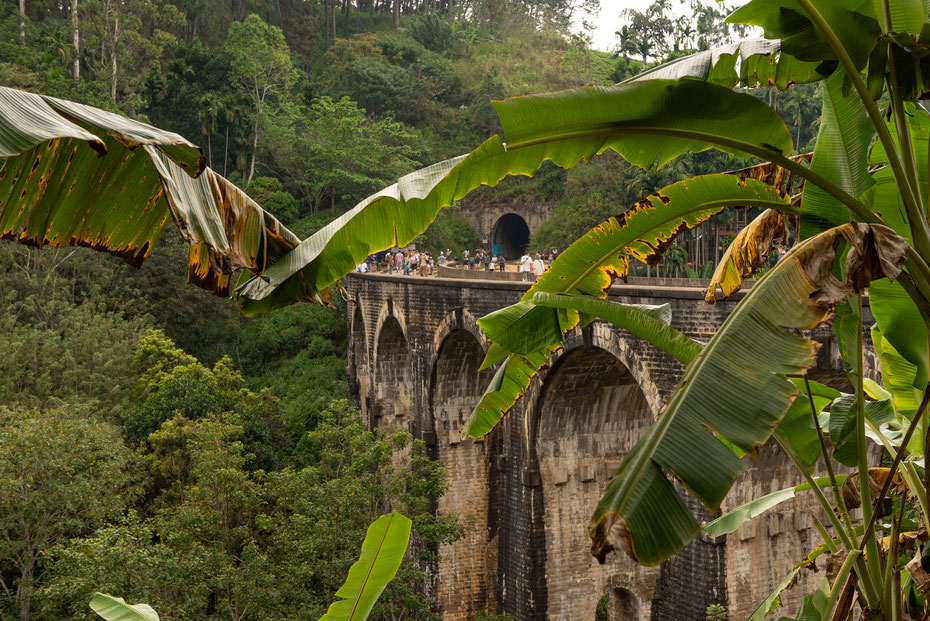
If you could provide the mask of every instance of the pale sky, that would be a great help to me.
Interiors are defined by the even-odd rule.
[[[586,18],[598,26],[593,35],[593,48],[605,51],[611,51],[615,44],[615,32],[622,26],[621,12],[628,7],[638,11],[643,11],[651,4],[653,0],[601,0],[601,6],[600,15],[594,19]],[[690,12],[690,1],[672,0],[672,12],[676,17]]]

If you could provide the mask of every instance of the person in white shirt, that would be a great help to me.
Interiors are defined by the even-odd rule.
[[[532,270],[535,278],[539,279],[537,278],[545,271],[545,266],[543,262],[539,253],[537,253],[533,262],[532,266]]]
[[[521,273],[523,281],[527,281],[529,273],[532,271],[532,259],[528,254],[524,254],[520,260],[520,264],[518,270]]]

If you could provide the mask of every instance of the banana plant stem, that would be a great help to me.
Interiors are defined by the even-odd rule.
[[[846,531],[820,487],[816,483],[810,473],[808,473],[806,467],[800,463],[791,451],[775,436],[776,440],[798,469],[824,510],[846,551],[851,552],[857,549],[853,540],[854,534]],[[855,560],[855,570],[861,584],[862,594],[867,606],[874,607],[879,600],[878,586],[874,583],[865,563],[860,554]]]
[[[918,216],[922,213],[919,207],[923,204],[923,200],[916,170],[916,164],[912,142],[905,115],[903,101],[900,94],[900,86],[894,61],[895,47],[892,41],[888,39],[887,44],[888,71],[889,69],[888,80],[889,94],[901,156],[911,185],[911,190],[915,198]],[[885,32],[891,32],[893,28],[890,6],[888,0],[883,0],[882,4],[884,25]]]
[[[830,480],[832,492],[837,511],[839,512],[848,532],[853,533],[853,526],[845,502],[843,501],[829,454],[824,436],[814,404],[810,384],[807,375],[803,376],[810,405],[813,422],[816,429],[825,466]]]
[[[925,410],[930,402],[930,382],[928,382],[921,402],[907,430],[895,455],[889,470],[890,475],[886,479],[878,496],[872,505],[872,515],[863,532],[862,539],[859,545],[859,549],[863,549],[874,528],[875,523],[878,512],[878,508],[889,490],[894,476],[901,461],[913,434],[919,424]]]
[[[856,406],[857,465],[863,521],[871,521],[872,515],[870,488],[870,481],[865,428],[863,360],[864,355],[862,333],[862,296],[859,294],[853,297],[858,307],[855,372]],[[867,565],[872,574],[872,580],[878,584],[882,583],[881,563],[877,544],[874,537],[869,537],[866,544],[867,550]]]
[[[858,94],[876,130],[898,184],[908,214],[920,212],[919,204],[913,194],[913,190],[890,132],[882,117],[877,105],[874,101],[847,51],[831,27],[820,13],[812,4],[810,0],[796,0],[811,20],[822,33],[840,61]],[[930,229],[925,218],[920,218],[911,224],[915,229],[914,241],[918,249],[925,257],[930,249]]]

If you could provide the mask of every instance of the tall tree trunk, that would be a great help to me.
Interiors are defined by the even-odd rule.
[[[25,0],[19,0],[18,5],[19,5],[20,19],[19,21],[21,42],[25,43],[25,17],[26,13],[25,6]]]
[[[253,137],[253,148],[251,156],[251,160],[249,173],[246,182],[246,187],[250,183],[252,179],[254,174],[256,155],[258,139],[258,120],[257,117],[254,124]]]
[[[358,35],[359,29],[359,20],[360,8],[361,0],[356,0],[355,7],[355,21],[353,25],[353,33]]]
[[[110,91],[111,101],[115,104],[116,98],[118,75],[117,50],[120,34],[120,25],[121,1],[115,2],[115,16],[110,54],[111,56],[111,86]]]
[[[243,15],[244,10],[245,0],[238,0],[237,13],[237,17],[236,21],[242,21]]]
[[[393,28],[398,30],[399,26],[400,6],[400,0],[394,0],[393,5]]]
[[[375,0],[370,0],[369,11],[369,16],[368,31],[371,32],[373,31],[373,24],[374,12]]]
[[[344,0],[344,25],[343,32],[346,39],[350,39],[350,13],[351,5],[350,0]]]
[[[325,47],[324,51],[328,51],[330,44],[330,30],[329,7],[329,0],[323,0],[324,6],[325,35]]]
[[[74,50],[73,68],[72,72],[74,80],[79,80],[80,74],[80,44],[79,29],[78,6],[78,0],[71,0],[71,13],[72,35],[72,39]]]
[[[336,20],[337,10],[337,6],[338,0],[331,0],[331,19],[332,41],[335,46],[335,42],[337,34]]]
[[[448,14],[449,26],[451,27],[453,26],[454,4],[454,0],[449,0],[448,7]]]

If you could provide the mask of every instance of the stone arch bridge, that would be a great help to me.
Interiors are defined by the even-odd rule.
[[[659,567],[640,567],[617,552],[602,566],[589,553],[588,522],[605,485],[625,453],[654,418],[682,373],[681,365],[646,342],[600,321],[574,333],[514,408],[491,434],[480,440],[461,440],[460,429],[490,380],[490,373],[477,371],[488,344],[474,321],[483,315],[519,300],[527,283],[354,274],[347,278],[350,388],[371,428],[402,429],[421,439],[449,473],[449,488],[437,508],[473,517],[464,539],[441,548],[432,587],[444,619],[467,621],[486,610],[510,613],[516,620],[592,621],[598,601],[607,594],[610,620],[702,620],[708,604],[725,604],[732,619],[745,618],[801,557],[821,542],[811,515],[827,520],[812,497],[800,497],[716,540],[703,536]],[[632,281],[612,288],[610,298],[629,303],[671,304],[675,328],[706,342],[734,307],[734,299],[706,305],[698,283]],[[788,459],[767,445],[731,490],[724,510],[800,481]],[[823,331],[817,371],[828,377],[842,376],[836,348]],[[797,607],[801,594],[816,587],[823,575],[810,573],[784,599],[788,611]]]

